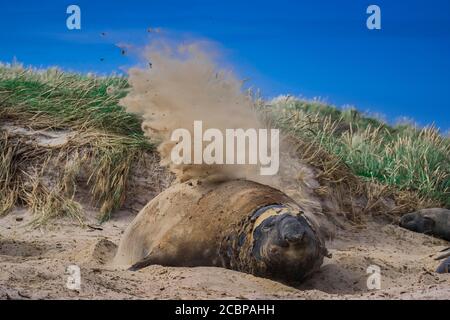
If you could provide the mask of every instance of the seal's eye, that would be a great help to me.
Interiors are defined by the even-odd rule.
[[[266,233],[269,233],[273,228],[277,222],[275,218],[276,217],[268,217],[260,223],[258,227],[256,229],[258,230],[259,228],[260,232]]]
[[[277,254],[279,251],[280,250],[276,247],[271,247],[269,250],[270,253],[273,254]]]

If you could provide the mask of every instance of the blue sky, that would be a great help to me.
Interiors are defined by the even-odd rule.
[[[0,61],[9,62],[15,57],[24,64],[42,67],[57,65],[69,70],[106,72],[121,71],[137,62],[134,56],[122,56],[113,43],[124,42],[143,46],[148,40],[147,27],[160,27],[169,34],[187,38],[207,38],[219,44],[227,61],[242,78],[250,78],[250,84],[261,89],[264,96],[269,97],[287,93],[311,98],[320,97],[336,105],[354,105],[360,110],[384,114],[390,122],[402,116],[412,118],[422,125],[434,122],[445,131],[450,129],[450,0],[380,1],[343,0],[287,1],[233,1],[172,1],[168,0],[86,1],[30,1],[2,1],[0,8]],[[71,4],[79,4],[82,14],[82,30],[71,31],[66,28],[66,7]],[[382,29],[369,31],[366,27],[366,9],[371,3],[381,7]],[[103,38],[100,32],[107,32]]]

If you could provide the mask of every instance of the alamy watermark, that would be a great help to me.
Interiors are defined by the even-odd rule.
[[[69,265],[66,270],[66,274],[68,275],[66,283],[66,287],[70,290],[79,291],[81,290],[81,271],[79,266],[75,265]]]
[[[69,5],[67,8],[66,13],[70,15],[69,16],[66,21],[66,25],[69,30],[80,30],[81,28],[81,10],[79,6],[77,5]]]
[[[380,290],[381,288],[381,269],[379,266],[375,265],[371,265],[367,268],[366,273],[370,275],[369,276],[366,283],[369,290]]]
[[[371,5],[367,7],[366,13],[371,15],[367,18],[366,25],[369,30],[380,30],[381,28],[381,10],[379,6],[375,5]]]
[[[81,30],[81,9],[79,5],[72,4],[67,7],[66,12],[69,16],[66,21],[66,25],[69,30]],[[369,30],[381,30],[381,8],[377,5],[372,4],[368,6],[365,13],[370,15],[366,21],[366,25]]]
[[[260,175],[276,175],[279,169],[279,129],[226,129],[224,134],[220,129],[210,128],[203,132],[203,125],[202,121],[194,121],[194,137],[192,138],[190,130],[184,129],[177,129],[172,132],[171,141],[177,143],[171,151],[171,159],[173,163],[178,165],[183,164],[231,165],[238,164],[260,165]],[[208,143],[204,148],[204,142]]]

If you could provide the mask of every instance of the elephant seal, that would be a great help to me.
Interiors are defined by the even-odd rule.
[[[437,208],[431,209],[423,209],[415,212],[409,213],[403,216],[400,221],[400,226],[409,230],[434,236],[445,240],[450,241],[450,210]]]
[[[147,204],[127,228],[121,240],[115,260],[115,264],[131,266],[130,270],[136,270],[152,265],[193,267],[198,266],[209,266],[222,267],[278,280],[293,281],[301,280],[320,268],[324,256],[329,256],[315,224],[306,215],[302,208],[284,193],[268,186],[245,180],[233,180],[213,183],[187,182],[174,185],[160,194]]]

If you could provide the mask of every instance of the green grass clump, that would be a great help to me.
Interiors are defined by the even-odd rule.
[[[0,66],[0,104],[2,109],[9,111],[11,117],[16,114],[23,118],[24,114],[30,115],[29,121],[37,124],[41,121],[48,125],[49,118],[53,127],[81,127],[102,130],[112,133],[131,136],[144,142],[141,126],[141,121],[136,115],[128,113],[118,104],[119,100],[126,95],[128,86],[126,78],[117,76],[103,77],[66,73],[56,69],[41,70],[25,69],[19,66]]]
[[[119,104],[119,100],[127,94],[129,85],[126,77],[115,76],[103,77],[66,73],[57,69],[35,70],[16,65],[8,66],[0,65],[0,215],[6,213],[16,205],[26,205],[36,214],[36,223],[41,224],[60,215],[70,216],[83,223],[83,209],[75,199],[77,188],[87,188],[94,204],[100,211],[99,220],[104,221],[123,204],[133,165],[141,160],[145,155],[154,151],[154,145],[144,135],[141,128],[142,120],[137,115],[128,113]],[[392,126],[351,108],[341,109],[319,102],[288,98],[274,100],[261,109],[274,126],[279,127],[289,136],[294,138],[293,142],[303,154],[301,160],[319,169],[323,185],[317,191],[326,195],[332,192],[347,203],[342,207],[353,207],[353,200],[361,196],[366,198],[367,204],[363,212],[375,209],[386,187],[407,193],[402,202],[413,202],[408,209],[431,205],[450,207],[450,139],[433,127],[419,128],[406,124]],[[1,128],[3,124],[12,125],[22,128],[29,128],[34,132],[64,130],[73,133],[65,144],[57,146],[39,146],[30,139]],[[374,184],[370,186],[359,184],[360,179]],[[50,175],[56,178],[50,185],[46,180]],[[86,179],[80,187],[80,178]]]
[[[0,214],[5,214],[16,205],[27,205],[36,215],[37,223],[43,223],[53,217],[62,215],[71,216],[82,222],[82,207],[73,199],[77,183],[82,174],[88,175],[86,185],[81,188],[88,188],[94,203],[100,210],[99,220],[104,221],[123,204],[131,168],[137,162],[147,153],[153,152],[154,146],[144,135],[141,129],[141,119],[135,115],[126,112],[119,104],[119,100],[127,94],[128,84],[126,78],[117,76],[103,77],[66,73],[57,69],[35,70],[16,65],[10,66],[0,65],[0,125],[4,124],[13,125],[34,130],[55,131],[64,130],[77,133],[63,146],[49,147],[34,145],[31,140],[15,136],[0,127]],[[42,181],[48,176],[57,176],[58,181],[54,181],[51,185]]]
[[[311,102],[294,99],[279,99],[274,101],[270,109],[276,124],[288,132],[299,138],[316,143],[326,150],[340,159],[358,176],[370,181],[375,181],[384,185],[392,186],[401,190],[412,191],[425,199],[435,200],[436,205],[450,207],[450,139],[444,136],[433,126],[421,128],[406,124],[390,126],[377,119],[370,118],[354,109],[348,109],[340,110],[334,107],[315,101]]]

